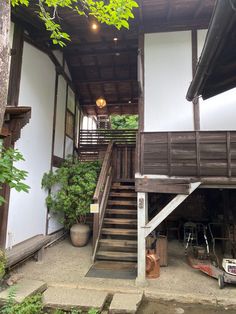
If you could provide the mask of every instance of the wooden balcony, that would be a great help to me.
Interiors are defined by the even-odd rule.
[[[236,131],[187,131],[185,132],[141,132],[138,141],[139,150],[137,163],[138,165],[138,172],[142,175],[163,175],[166,177],[180,177],[200,179],[203,184],[236,184]]]

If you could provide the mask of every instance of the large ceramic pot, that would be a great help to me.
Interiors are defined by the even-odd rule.
[[[88,242],[90,234],[90,228],[88,225],[82,224],[76,224],[72,226],[70,230],[70,234],[71,240],[73,245],[77,247],[81,247],[85,246]]]

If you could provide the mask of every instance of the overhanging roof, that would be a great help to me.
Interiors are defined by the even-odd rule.
[[[191,101],[195,98],[201,95],[203,99],[206,99],[228,90],[232,88],[236,87],[236,0],[217,0],[207,35],[200,59],[192,82],[191,83],[186,96],[187,100]]]
[[[210,20],[215,0],[137,0],[140,6],[134,10],[135,19],[130,21],[130,30],[123,29],[119,32],[113,27],[105,25],[100,25],[97,32],[91,31],[91,19],[84,17],[80,17],[74,12],[65,8],[61,9],[59,13],[62,29],[68,33],[71,37],[72,41],[63,49],[65,58],[69,67],[75,88],[80,99],[80,103],[85,113],[90,115],[97,114],[111,114],[116,113],[121,114],[138,112],[138,103],[139,91],[137,79],[137,67],[138,41],[140,33],[187,30],[203,28],[207,28]],[[32,4],[28,8],[20,6],[12,10],[12,17],[14,21],[22,24],[29,34],[28,36],[39,46],[55,49],[51,42],[49,33],[45,31],[44,25],[38,18],[35,13],[38,9],[36,0],[31,0]],[[107,106],[102,110],[97,108],[95,104],[96,99],[102,95],[107,101]],[[116,36],[118,41],[113,41]]]

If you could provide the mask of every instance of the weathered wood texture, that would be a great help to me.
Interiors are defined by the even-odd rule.
[[[89,148],[89,146],[96,145],[107,145],[111,141],[115,142],[117,144],[125,144],[123,143],[131,144],[135,144],[136,142],[136,134],[137,130],[131,129],[120,130],[102,129],[99,129],[95,130],[81,130],[80,133],[80,141],[79,143],[81,148],[85,146]]]
[[[10,19],[10,5],[9,1],[4,0],[0,2],[0,129],[2,128],[4,117],[5,110],[7,103],[7,96],[9,76],[9,41]]]
[[[139,161],[141,165],[141,174],[152,174],[174,176],[197,177],[236,177],[236,131],[193,131],[191,132],[153,132],[147,133],[141,132],[140,137],[140,142],[141,152]]]
[[[135,145],[129,144],[125,145],[115,145],[114,149],[113,160],[113,168],[114,166],[113,176],[114,180],[121,180],[134,179],[135,169]]]
[[[47,244],[50,242],[50,236],[36,235],[38,236],[36,236],[17,245],[12,248],[12,250],[8,250],[6,251],[7,263],[6,267],[8,268],[13,266],[29,257],[34,255],[39,251]]]

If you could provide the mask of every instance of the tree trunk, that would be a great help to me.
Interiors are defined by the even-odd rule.
[[[0,130],[1,130],[3,123],[4,115],[7,103],[8,86],[9,76],[9,41],[10,19],[10,0],[0,0]]]

